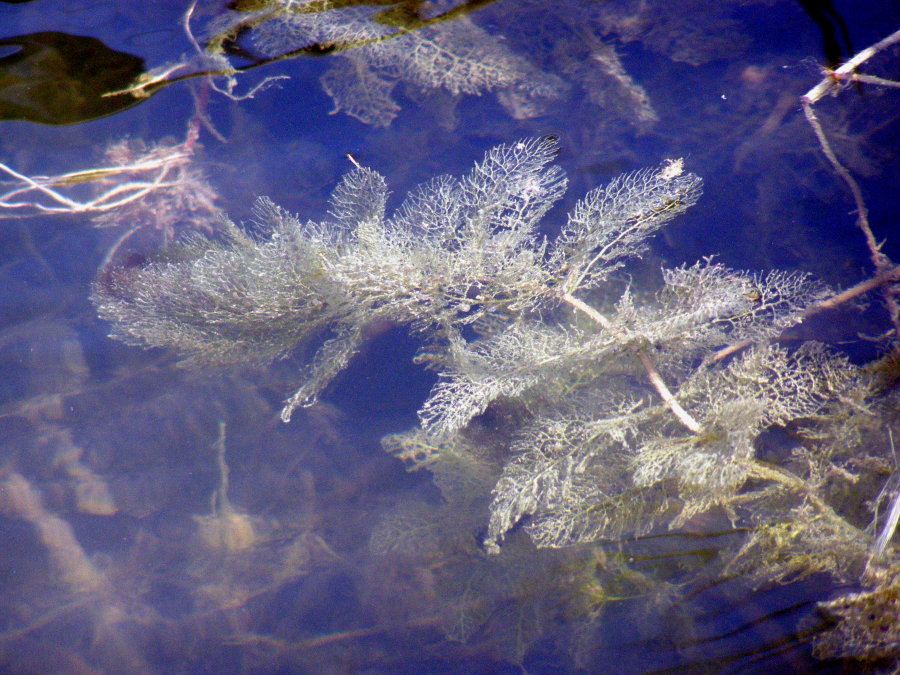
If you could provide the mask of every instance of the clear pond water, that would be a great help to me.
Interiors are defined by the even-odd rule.
[[[411,429],[438,376],[420,364],[429,340],[407,326],[381,319],[368,325],[359,352],[311,405],[283,424],[278,413],[325,334],[277,359],[245,365],[183,367],[173,350],[128,345],[114,338],[90,299],[100,284],[169,256],[186,237],[221,237],[224,214],[257,237],[266,236],[252,205],[264,195],[303,221],[328,220],[328,198],[343,174],[362,164],[385,176],[392,211],[411,188],[439,174],[461,175],[491,147],[530,138],[556,138],[555,161],[568,175],[567,191],[542,220],[539,233],[553,241],[579,197],[616,176],[678,158],[705,182],[700,202],[654,236],[642,259],[616,272],[611,284],[649,297],[659,286],[660,271],[711,257],[731,269],[806,271],[834,289],[849,288],[875,274],[849,191],[828,162],[800,109],[800,99],[831,67],[900,28],[895,2],[501,0],[462,2],[240,2],[35,0],[0,3],[0,230],[0,671],[7,673],[441,673],[858,672],[860,662],[814,654],[816,634],[828,628],[816,604],[866,586],[861,574],[789,574],[777,584],[725,565],[755,530],[754,518],[712,507],[677,527],[547,550],[533,546],[527,513],[508,533],[500,555],[485,551],[492,476],[448,516],[447,492],[382,449],[382,438]],[[816,104],[840,160],[859,181],[882,252],[898,259],[898,89],[860,82]],[[785,343],[820,340],[862,366],[891,350],[891,324],[877,291],[792,330]],[[852,489],[831,491],[829,503],[872,540],[871,507],[891,478],[888,427],[900,432],[886,392],[880,420],[863,430],[847,472],[862,475]],[[510,451],[523,410],[500,400],[472,422],[465,437],[499,456]],[[777,465],[804,441],[790,425],[767,430],[754,444],[757,459]],[[895,44],[866,65],[874,75],[898,79],[900,54]],[[896,667],[890,651],[874,668]],[[632,373],[649,402],[656,393]]]

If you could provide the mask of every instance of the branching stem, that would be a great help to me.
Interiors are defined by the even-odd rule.
[[[645,370],[651,384],[680,423],[695,434],[699,434],[703,431],[701,426],[680,404],[670,390],[652,361],[643,349],[636,349],[635,353]],[[564,293],[561,297],[564,302],[583,313],[600,326],[607,330],[612,330],[612,324],[605,316],[589,305],[569,293]]]
[[[848,169],[841,163],[833,149],[815,112],[812,107],[827,93],[836,93],[835,88],[849,81],[863,81],[864,76],[857,75],[856,68],[881,51],[900,42],[900,29],[875,44],[861,51],[835,70],[828,72],[824,78],[801,98],[801,103],[805,117],[812,128],[822,150],[831,165],[850,190],[856,207],[857,224],[864,236],[878,278],[883,278],[894,265],[889,257],[883,253],[869,223],[868,212],[860,186]],[[900,337],[900,305],[896,296],[897,292],[888,286],[884,290],[885,303],[896,333]],[[878,78],[864,78],[869,82],[891,87],[898,86],[895,82]]]

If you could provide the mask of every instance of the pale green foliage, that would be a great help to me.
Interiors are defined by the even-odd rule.
[[[474,500],[483,499],[492,486],[499,468],[489,456],[459,436],[436,441],[418,428],[407,432],[385,436],[382,440],[383,449],[406,464],[409,472],[425,468],[433,474],[434,482],[447,502],[459,503]]]
[[[556,406],[555,417],[539,417],[524,430],[512,450],[518,454],[508,463],[495,487],[487,542],[491,547],[525,514],[532,516],[527,530],[540,546],[562,546],[644,532],[661,522],[677,528],[693,515],[720,505],[730,510],[732,500],[747,498],[743,490],[752,469],[755,439],[764,428],[814,414],[835,391],[846,389],[855,374],[847,361],[813,345],[792,354],[773,346],[750,351],[723,369],[702,369],[687,379],[681,388],[683,400],[703,423],[704,432],[696,436],[673,426],[670,417],[658,408],[594,397],[588,404],[581,398],[575,406]],[[608,377],[601,381],[613,384],[616,379]]]
[[[117,323],[117,335],[130,343],[152,346],[165,345],[181,351],[191,362],[214,362],[269,361],[313,333],[347,310],[341,306],[340,290],[324,279],[324,261],[319,252],[333,250],[338,243],[333,235],[299,224],[265,199],[257,205],[257,216],[271,227],[267,241],[251,238],[226,221],[219,241],[194,236],[177,252],[181,260],[151,264],[143,269],[124,271],[96,290],[101,314]]]
[[[612,339],[606,336],[595,339],[578,331],[567,332],[536,322],[523,321],[513,323],[504,330],[469,345],[460,339],[452,341],[449,346],[449,363],[442,371],[443,378],[419,412],[422,424],[429,432],[439,435],[453,434],[463,428],[475,417],[485,411],[490,403],[502,397],[512,398],[544,385],[562,372],[574,375],[576,369],[588,367],[597,357],[614,346]]]
[[[390,94],[398,81],[425,90],[441,88],[453,94],[477,94],[525,80],[525,76],[531,74],[527,61],[515,55],[466,17],[419,27],[413,21],[407,26],[399,14],[393,22],[383,14],[384,10],[357,3],[348,6],[332,5],[314,0],[282,0],[272,3],[268,11],[272,17],[254,27],[251,37],[254,44],[263,54],[275,56],[309,45],[339,45],[343,48],[321,79],[322,86],[335,103],[335,112],[341,110],[365,123],[377,126],[388,126],[400,109]],[[428,16],[436,16],[453,7],[448,3],[437,2],[430,7]]]
[[[340,111],[367,124],[379,127],[388,127],[402,108],[392,96],[396,81],[380,77],[358,58],[340,58],[335,60],[329,68],[320,78],[320,83],[324,91],[333,101],[335,113]]]
[[[786,328],[798,322],[804,308],[827,296],[829,290],[805,274],[774,271],[764,274],[751,274],[708,262],[663,271],[665,285],[659,296],[658,320],[664,332],[674,337],[676,331],[682,331],[684,338],[681,348],[691,347],[707,350],[727,342],[746,340],[754,341],[777,336]],[[647,340],[655,340],[653,331],[645,331]]]
[[[329,337],[311,362],[303,385],[284,407],[286,420],[295,406],[309,404],[356,352],[364,326],[385,318],[431,332],[439,339],[438,352],[469,377],[477,373],[479,351],[486,368],[501,371],[466,398],[454,396],[453,387],[470,387],[464,378],[438,390],[423,410],[423,418],[441,419],[444,430],[460,428],[500,394],[511,395],[536,379],[518,366],[527,359],[535,367],[540,343],[549,357],[568,339],[570,352],[586,362],[596,358],[595,347],[612,339],[601,335],[585,341],[527,318],[538,306],[552,301],[557,283],[554,272],[595,244],[593,236],[567,237],[565,247],[547,255],[535,231],[543,215],[563,194],[567,180],[559,168],[549,165],[556,151],[551,140],[527,140],[494,148],[469,173],[459,178],[440,176],[413,190],[391,218],[385,212],[387,190],[383,177],[366,168],[351,170],[334,191],[325,223],[303,223],[263,198],[255,210],[261,234],[253,238],[226,222],[221,241],[193,238],[167,261],[115,274],[94,289],[100,314],[116,324],[116,334],[132,344],[175,347],[191,362],[265,361],[284,355],[309,338]],[[503,333],[470,349],[458,329],[497,314],[522,317]],[[646,222],[658,227],[659,215],[643,219],[638,211],[611,224]],[[695,176],[689,182],[677,179],[682,194],[693,197],[700,182]],[[510,382],[509,368],[519,368],[520,381]],[[573,358],[557,358],[562,368],[572,368]],[[657,209],[657,202],[647,201],[646,209]]]
[[[493,149],[462,178],[441,177],[416,189],[390,219],[385,212],[387,190],[382,176],[368,169],[355,169],[344,178],[332,195],[328,221],[305,224],[262,198],[255,211],[262,234],[253,238],[226,222],[221,240],[191,239],[167,261],[116,273],[94,288],[100,314],[116,324],[116,334],[132,344],[175,347],[193,362],[267,361],[283,355],[308,338],[333,333],[311,363],[305,384],[285,407],[285,419],[294,407],[311,402],[356,351],[363,326],[384,318],[455,336],[457,327],[494,311],[523,311],[548,292],[549,276],[535,229],[541,217],[563,193],[566,182],[561,170],[549,165],[556,149],[550,140],[529,140]]]
[[[493,148],[463,177],[439,176],[414,189],[391,215],[386,181],[371,169],[354,169],[336,186],[324,221],[304,223],[263,199],[256,207],[259,234],[250,237],[228,222],[219,241],[192,238],[161,263],[109,273],[94,289],[99,310],[123,339],[139,345],[175,347],[191,362],[267,361],[301,348],[313,352],[301,387],[286,403],[282,417],[314,398],[350,361],[372,322],[387,320],[407,325],[429,340],[417,360],[438,371],[439,381],[420,410],[421,428],[384,439],[385,449],[414,468],[431,471],[446,503],[386,514],[372,539],[379,552],[410,550],[417,535],[427,550],[474,546],[470,533],[487,523],[486,548],[494,552],[519,522],[538,547],[559,547],[680,526],[698,514],[719,507],[734,520],[750,520],[758,530],[734,560],[765,560],[772,579],[855,564],[870,538],[842,519],[819,494],[832,468],[833,448],[794,453],[790,469],[771,466],[757,458],[757,438],[770,427],[816,421],[824,406],[845,421],[866,414],[866,389],[847,360],[813,344],[790,350],[769,343],[827,291],[803,274],[753,274],[730,269],[711,260],[662,271],[660,290],[632,289],[610,275],[645,251],[649,237],[699,199],[700,179],[684,172],[680,161],[617,178],[578,201],[558,236],[548,241],[538,235],[539,223],[567,186],[563,171],[553,165],[555,142],[531,139]],[[472,422],[493,408],[507,411],[512,421],[501,440],[480,444]],[[741,340],[758,343],[722,362],[706,358],[715,349]]]
[[[675,481],[684,504],[682,512],[673,523],[677,526],[696,513],[717,505],[727,506],[747,479],[754,453],[753,440],[766,428],[810,416],[817,412],[834,391],[845,389],[855,373],[846,360],[826,352],[819,345],[807,345],[792,354],[773,346],[752,350],[720,371],[702,370],[683,386],[681,391],[692,409],[696,409],[707,433],[673,442],[670,436],[655,438],[638,449],[634,459],[634,484],[641,488],[668,480]]]
[[[627,457],[620,450],[628,446],[643,415],[637,412],[641,402],[604,405],[607,414],[597,419],[590,419],[585,408],[573,408],[555,417],[540,417],[526,427],[512,448],[516,455],[505,467],[494,489],[486,544],[490,550],[496,550],[498,540],[526,514],[536,515],[528,532],[540,546],[558,546],[597,538],[583,535],[587,526],[622,530],[627,526],[615,526],[601,513],[627,489]],[[584,509],[589,510],[595,519],[592,526],[585,521]],[[619,520],[631,522],[634,511],[630,511]]]
[[[408,432],[385,436],[382,440],[383,449],[406,464],[409,471],[428,469],[441,493],[443,502],[438,505],[417,502],[413,505],[402,502],[380,518],[370,540],[370,549],[379,554],[403,552],[421,554],[439,554],[461,549],[470,555],[476,553],[477,541],[470,535],[471,529],[481,527],[485,517],[487,496],[499,470],[495,461],[478,447],[460,437],[435,441],[417,428]]]
[[[782,521],[762,525],[753,532],[726,569],[727,573],[742,574],[757,584],[794,581],[818,572],[828,573],[841,580],[851,581],[861,577],[869,550],[869,541],[853,526],[839,518],[825,518],[808,504],[802,504],[790,510]]]
[[[562,286],[567,292],[600,284],[627,260],[638,256],[646,249],[648,238],[662,226],[694,204],[700,195],[699,184],[695,176],[682,174],[679,160],[662,169],[647,169],[618,177],[605,186],[593,190],[577,203],[560,235],[555,241],[551,260],[558,268],[562,278]],[[598,228],[596,223],[603,223],[604,227]]]
[[[818,605],[818,611],[828,629],[814,636],[814,654],[820,659],[854,659],[884,665],[882,669],[871,668],[871,672],[894,672],[900,655],[900,569],[896,567],[882,571],[874,581],[874,588],[861,592],[848,593]],[[811,625],[815,631],[819,626]]]

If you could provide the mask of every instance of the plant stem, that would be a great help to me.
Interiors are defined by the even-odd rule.
[[[646,372],[651,384],[680,423],[696,435],[702,433],[702,427],[677,401],[653,363],[644,350],[636,348],[634,351]],[[569,293],[565,293],[561,295],[562,300],[574,308],[580,311],[606,330],[612,330],[612,324],[605,316],[589,305]]]

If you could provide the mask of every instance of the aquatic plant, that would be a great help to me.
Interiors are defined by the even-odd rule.
[[[493,39],[466,16],[432,26],[424,24],[428,16],[437,16],[452,9],[452,3],[437,3],[414,10],[387,11],[380,8],[374,16],[371,8],[360,5],[333,6],[327,11],[321,11],[321,2],[271,2],[272,18],[258,25],[252,32],[251,40],[260,53],[269,57],[310,44],[337,45],[352,44],[360,46],[335,53],[337,58],[319,80],[334,103],[334,112],[343,111],[367,124],[388,126],[401,108],[392,97],[392,91],[399,82],[421,90],[444,89],[452,94],[477,94],[525,80],[532,69],[525,59],[510,52],[500,41]]]
[[[226,222],[219,240],[193,236],[162,260],[140,268],[108,271],[94,288],[99,314],[113,323],[116,336],[134,345],[175,347],[188,363],[266,362],[299,349],[314,352],[300,388],[286,401],[281,417],[287,421],[298,406],[308,405],[351,360],[374,321],[405,324],[428,340],[417,360],[438,371],[439,381],[420,410],[421,429],[391,439],[388,449],[416,468],[425,466],[448,484],[470,484],[471,466],[491,467],[493,487],[485,546],[496,553],[506,533],[522,521],[537,546],[557,547],[648,532],[659,525],[677,527],[716,507],[735,520],[753,520],[756,533],[734,558],[757,560],[806,546],[804,536],[816,531],[814,545],[832,552],[843,541],[847,569],[864,565],[869,538],[836,512],[822,491],[835,449],[830,445],[779,466],[760,460],[755,440],[767,429],[812,420],[828,405],[867,411],[868,384],[846,358],[812,342],[792,351],[769,342],[829,295],[826,288],[801,273],[752,273],[729,269],[711,259],[664,271],[655,294],[616,279],[613,273],[645,251],[651,235],[698,200],[701,179],[684,171],[681,160],[622,176],[579,199],[558,235],[548,240],[537,232],[541,219],[565,191],[566,177],[553,163],[557,143],[547,137],[494,147],[465,176],[440,176],[412,190],[400,207],[388,216],[386,179],[369,168],[355,168],[335,188],[325,221],[304,223],[263,198],[257,203],[254,235]],[[478,417],[500,406],[517,419],[503,455],[489,462],[456,441]],[[703,358],[732,343],[751,346],[728,358]],[[810,570],[832,567],[810,553]],[[780,529],[799,526],[797,533],[777,535]]]
[[[782,54],[734,56],[745,45],[736,2],[713,11],[692,0],[673,12],[664,2],[191,1],[182,23],[196,53],[114,87],[148,96],[166,84],[197,76],[194,118],[183,141],[127,138],[105,149],[101,166],[75,172],[44,156],[29,130],[2,138],[10,170],[0,203],[9,216],[40,215],[5,229],[9,240],[23,238],[4,267],[14,310],[0,340],[4,385],[0,515],[8,569],[0,609],[0,671],[595,670],[613,651],[621,670],[754,669],[766,658],[793,665],[796,655],[863,660],[868,669],[896,670],[900,467],[888,442],[900,411],[899,269],[881,248],[879,210],[864,205],[889,125],[876,88],[895,85],[859,72],[884,72],[861,57],[831,73],[799,103],[801,68],[784,68]],[[293,186],[298,205],[316,199],[329,159],[344,140],[397,175],[428,162],[428,150],[564,127],[567,160],[577,171],[566,185],[551,138],[500,146],[464,176],[440,177],[414,190],[399,210],[381,176],[358,166],[336,190],[327,214],[310,223],[262,200],[255,223],[220,226],[217,194],[206,179],[239,162],[237,190],[219,190],[240,206],[243,192],[257,190],[257,158],[280,168],[303,165],[302,184]],[[319,56],[294,72],[348,89],[336,104],[387,109],[425,98],[425,115],[405,114],[391,130],[285,137],[290,96],[271,106],[219,109],[210,87],[232,98],[243,73],[299,55]],[[836,198],[835,172],[845,181],[872,258],[874,276],[834,296],[807,274],[730,270],[721,259],[685,252],[703,217],[721,234],[719,218],[741,222],[741,234],[767,246],[744,248],[735,239],[723,251],[731,265],[767,269],[789,249],[804,267],[839,276],[847,242],[816,221],[819,240],[802,227],[811,184]],[[360,403],[367,387],[357,369],[333,380],[354,358],[381,367],[392,336],[412,337],[421,346],[416,362],[438,373],[417,427],[381,439],[385,455],[373,451],[384,415]],[[673,160],[596,187],[580,184],[636,165],[640,147],[677,147],[716,184],[716,219],[689,211],[694,223],[654,241],[656,232],[700,198],[700,180]],[[273,368],[174,370],[170,353],[107,350],[78,300],[98,264],[94,296],[120,336],[142,346],[175,347],[189,365],[284,361]],[[865,123],[835,125],[834,102],[864,90]],[[283,416],[294,419],[275,430],[279,393],[289,393],[292,364],[307,363]],[[857,324],[850,300],[874,289],[885,300]],[[509,66],[510,85],[480,82],[478,67]],[[491,89],[518,125],[461,85]],[[726,191],[730,162],[760,172]],[[840,329],[820,331],[816,313],[838,309]],[[795,636],[791,617],[822,603]],[[224,143],[196,152],[203,128]],[[77,217],[120,231],[80,232]],[[292,7],[320,10],[292,20],[277,13]],[[443,57],[480,54],[454,71]],[[161,249],[147,261],[147,234],[157,233]],[[889,354],[867,368],[852,365],[882,349]],[[619,54],[609,36],[644,47]],[[93,133],[43,136],[48,140],[100,138]],[[336,33],[302,33],[303,21]],[[656,127],[649,144],[628,141]],[[465,116],[451,139],[454,108]],[[673,59],[711,68],[672,68]]]
[[[503,338],[548,342],[547,350],[563,346],[567,335],[533,319],[534,313],[599,283],[628,257],[641,253],[647,236],[692,204],[699,195],[700,180],[673,165],[628,176],[590,194],[576,207],[565,229],[551,246],[536,234],[539,220],[562,195],[567,181],[559,168],[550,164],[555,152],[554,140],[528,140],[492,149],[465,177],[439,177],[413,190],[391,218],[385,212],[387,189],[384,179],[371,169],[359,168],[347,174],[331,196],[328,219],[321,223],[303,223],[264,198],[257,203],[256,216],[261,234],[252,236],[228,222],[219,241],[194,236],[180,247],[176,259],[118,273],[96,287],[95,297],[102,315],[114,323],[121,338],[144,346],[175,346],[191,361],[222,362],[263,361],[284,355],[304,341],[329,331],[332,337],[319,348],[306,381],[284,408],[285,420],[296,406],[310,403],[355,352],[367,324],[385,319],[413,326],[436,342],[430,352],[458,363],[474,356],[462,329],[501,316],[508,328],[484,344],[494,344]],[[597,358],[573,336],[561,363]],[[457,413],[437,411],[442,389],[423,410],[423,418],[452,417]],[[715,264],[675,272],[676,277],[714,275]],[[461,412],[443,430],[454,431],[466,423]],[[499,392],[472,404],[474,417]],[[734,278],[737,297],[747,282]],[[612,342],[628,349],[627,336]]]

